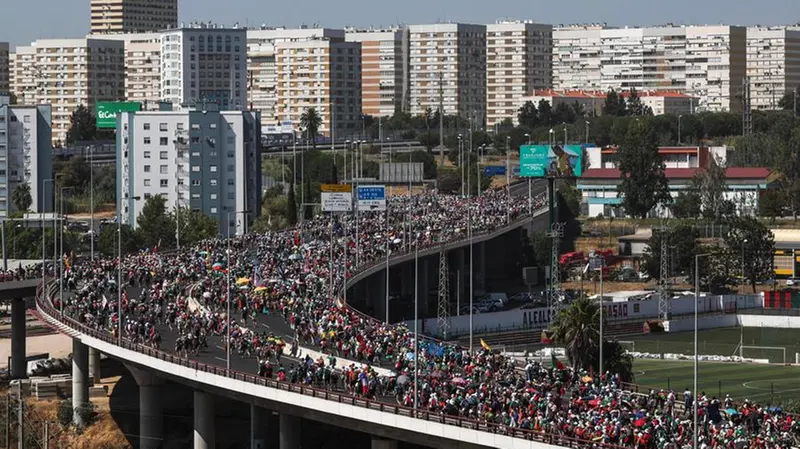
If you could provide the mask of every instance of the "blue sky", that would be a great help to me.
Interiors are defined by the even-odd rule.
[[[800,0],[649,0],[401,0],[312,0],[298,1],[230,0],[180,0],[180,21],[209,20],[230,25],[236,22],[256,26],[261,24],[293,26],[318,23],[326,27],[361,26],[377,26],[404,23],[433,23],[445,20],[480,23],[490,23],[503,18],[529,19],[545,23],[604,22],[615,25],[647,25],[668,23],[683,24],[788,24],[800,22]],[[0,41],[9,41],[17,45],[24,45],[38,38],[63,37],[80,37],[88,32],[89,0],[31,0],[17,1],[3,0],[0,15]]]

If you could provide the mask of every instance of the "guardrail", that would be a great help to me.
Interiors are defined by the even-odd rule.
[[[421,409],[414,410],[408,407],[355,397],[350,395],[303,385],[299,385],[228,369],[180,357],[139,344],[135,344],[126,339],[118,339],[107,333],[86,326],[67,316],[56,318],[60,313],[52,307],[49,295],[44,298],[40,287],[37,292],[37,307],[45,320],[62,324],[79,333],[87,335],[113,345],[171,363],[207,373],[280,390],[344,404],[362,407],[372,410],[485,432],[497,434],[564,447],[581,448],[621,449],[620,446],[606,444],[559,435],[512,427],[501,424],[469,419]]]

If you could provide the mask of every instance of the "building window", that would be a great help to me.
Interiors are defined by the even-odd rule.
[[[192,199],[200,199],[200,194],[198,193],[193,193],[192,195]]]
[[[169,131],[168,130],[168,124],[166,123],[160,123],[159,126],[159,130],[163,132]]]
[[[150,123],[144,123],[143,125],[143,129],[146,130],[150,130]]]
[[[191,139],[191,143],[199,143],[200,139],[199,136],[192,136]]]
[[[211,206],[210,211],[212,214],[216,214],[217,213],[217,209],[216,207],[212,207]]]
[[[145,144],[149,144],[147,145],[151,144],[151,138],[149,137],[144,137],[143,142]]]
[[[29,115],[25,115],[23,118],[23,122],[26,123],[30,123],[31,119],[31,116]]]
[[[146,160],[147,159],[151,158],[151,152],[149,151],[145,151],[143,152],[143,156]]]
[[[168,158],[168,152],[166,151],[160,151],[159,156],[160,160],[167,160]]]
[[[144,199],[146,200],[152,197],[152,194],[150,193],[145,193],[144,195]]]
[[[192,166],[192,172],[200,172],[200,167],[196,165],[194,166]]]
[[[217,166],[215,165],[211,165],[210,168],[210,172],[214,173],[217,172]]]
[[[192,180],[192,186],[200,186],[200,180],[196,179],[194,180]],[[194,198],[194,195],[193,196]]]
[[[234,165],[228,165],[227,167],[227,171],[230,172],[234,172],[235,168],[234,169]]]
[[[151,184],[151,180],[149,179],[145,179],[143,183],[143,184],[145,187],[149,187]]]
[[[213,200],[217,200],[218,195],[216,193],[212,193],[211,195],[210,193],[210,199]]]
[[[217,179],[210,179],[209,182],[210,182],[210,186],[215,187],[217,186]]]
[[[168,166],[166,165],[161,165],[160,168],[160,174],[168,174]]]
[[[168,179],[161,179],[160,182],[160,187],[164,188],[167,187],[168,187]]]
[[[166,137],[161,137],[160,140],[160,145],[163,146],[167,146],[168,144],[168,138]]]
[[[144,168],[144,173],[150,173],[151,171],[151,166],[149,165],[145,165]]]

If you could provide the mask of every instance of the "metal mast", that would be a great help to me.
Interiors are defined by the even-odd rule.
[[[753,133],[753,123],[751,105],[751,100],[750,81],[749,77],[744,77],[742,87],[742,111],[743,115],[742,119],[743,133],[744,137]]]
[[[448,336],[450,328],[450,308],[449,285],[449,268],[447,258],[447,253],[443,248],[439,255],[439,269],[437,321],[438,327],[443,339],[446,340]]]
[[[670,297],[668,291],[670,286],[669,279],[668,242],[669,244],[668,229],[665,222],[663,220],[659,229],[661,243],[660,258],[660,264],[659,287],[658,291],[659,295],[659,318],[667,321],[670,317]]]
[[[553,321],[561,308],[559,297],[561,289],[560,286],[560,240],[564,234],[564,223],[560,222],[554,222],[551,226],[551,230],[546,234],[551,240],[550,282],[549,294],[550,318]]]

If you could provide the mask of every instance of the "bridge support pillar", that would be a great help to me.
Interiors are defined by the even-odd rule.
[[[203,391],[195,390],[194,395],[194,449],[215,449],[216,445],[215,439],[214,410],[214,399],[212,395]]]
[[[77,338],[73,338],[72,365],[72,392],[73,422],[77,427],[82,427],[87,424],[83,418],[88,415],[83,409],[90,406],[88,395],[89,386],[88,371],[88,347]]]
[[[413,296],[413,261],[403,263],[400,265],[400,285],[401,289],[400,292],[401,296],[405,298]]]
[[[481,290],[486,290],[486,242],[482,241],[477,244],[475,250],[476,264],[475,277],[476,275],[475,284],[475,288]]]
[[[100,366],[100,359],[101,361],[100,351],[94,348],[89,348],[88,359],[89,378],[92,384],[92,385],[100,383],[101,379]]]
[[[420,319],[424,319],[428,311],[429,274],[430,270],[429,263],[427,258],[420,258],[419,263],[419,272],[416,274],[420,277],[417,282],[417,286],[419,298],[419,313]]]
[[[386,271],[382,270],[370,277],[370,300],[373,305],[374,317],[381,321],[385,321],[387,308],[386,297]]]
[[[11,337],[11,363],[10,370],[12,379],[22,379],[27,377],[26,354],[26,331],[25,308],[25,301],[22,299],[15,299],[11,301],[11,316],[12,322]]]
[[[281,414],[279,424],[279,449],[297,449],[301,447],[301,419],[297,417],[285,414]]]
[[[270,431],[274,431],[275,429],[270,429],[269,419],[271,412],[255,405],[251,403],[250,408],[251,421],[250,419],[251,446],[250,444],[251,449],[266,449],[267,445],[267,441]]]
[[[386,439],[374,436],[372,436],[371,443],[371,449],[397,449],[397,441],[395,440]]]
[[[149,372],[135,368],[127,367],[135,379],[139,388],[139,449],[157,449],[162,447],[163,439],[163,414],[162,395],[161,388],[163,381],[158,377]]]

